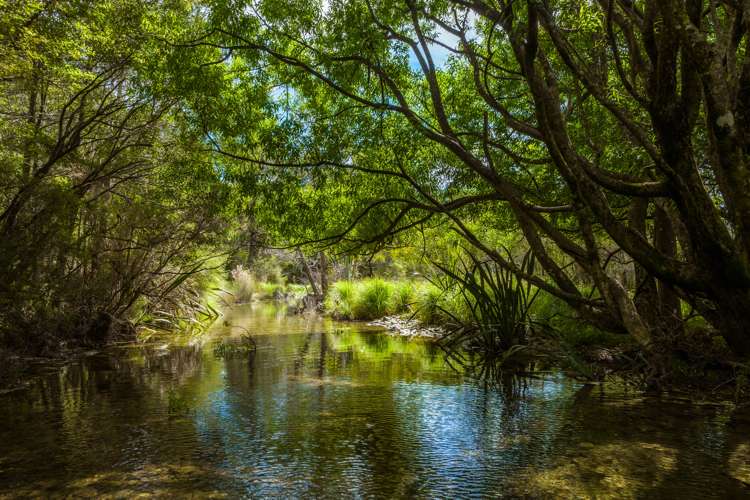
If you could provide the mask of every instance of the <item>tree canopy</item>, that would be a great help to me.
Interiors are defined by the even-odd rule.
[[[487,1],[483,0],[207,2],[195,10],[191,28],[170,41],[178,54],[201,54],[176,71],[196,75],[222,73],[220,87],[196,98],[192,108],[209,144],[222,158],[231,176],[253,184],[269,203],[269,224],[277,223],[292,241],[335,241],[349,249],[382,242],[444,223],[475,249],[576,308],[584,318],[606,329],[630,333],[645,348],[675,337],[683,327],[682,303],[708,320],[736,353],[750,354],[744,316],[750,299],[749,224],[747,89],[750,67],[747,50],[749,12],[742,3],[729,1]],[[540,264],[540,273],[526,275],[497,246],[496,231],[518,231]]]
[[[223,182],[199,136],[190,129],[178,100],[153,82],[162,80],[159,71],[168,52],[158,37],[187,21],[189,8],[181,3],[139,2],[33,1],[2,9],[0,16],[0,156],[0,338],[4,344],[35,345],[37,350],[58,350],[56,342],[71,337],[106,336],[113,322],[132,317],[135,310],[172,308],[163,299],[181,278],[204,267],[200,264],[226,240],[228,217],[237,206],[232,187]]]
[[[157,296],[198,261],[203,251],[242,235],[244,221],[264,228],[275,245],[305,244],[350,253],[409,245],[428,251],[454,242],[568,304],[587,322],[604,330],[630,335],[647,352],[673,349],[685,332],[685,321],[698,315],[736,356],[750,355],[745,315],[750,303],[750,196],[748,166],[749,14],[744,3],[726,0],[651,1],[647,0],[407,0],[391,1],[200,0],[164,2],[30,2],[2,13],[2,185],[0,218],[3,288],[9,294],[29,294],[42,274],[54,284],[43,296],[54,303],[71,276],[81,283],[123,281],[108,307],[119,314],[146,295]],[[518,256],[530,249],[538,264],[531,273],[521,267]]]

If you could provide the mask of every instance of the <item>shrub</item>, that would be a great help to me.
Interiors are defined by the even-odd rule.
[[[355,319],[353,313],[353,305],[355,294],[355,286],[353,282],[349,281],[339,281],[332,285],[325,303],[325,308],[328,313],[339,319]]]
[[[215,320],[221,315],[220,310],[230,298],[225,290],[226,286],[226,278],[218,265],[208,269],[183,275],[172,281],[163,297],[158,300],[143,300],[134,305],[135,322],[140,339],[146,339],[160,331],[170,330],[185,336],[196,337],[204,334]]]
[[[287,285],[286,289],[288,294],[294,299],[298,300],[302,298],[309,293],[307,286],[302,284],[293,284],[295,283]]]
[[[263,282],[258,284],[257,289],[258,299],[271,299],[276,298],[278,294],[283,294],[285,290],[284,284]]]
[[[507,366],[522,366],[525,362],[529,328],[531,321],[530,310],[539,291],[521,281],[509,270],[500,267],[492,261],[483,261],[468,252],[468,262],[460,259],[457,265],[450,268],[439,264],[435,264],[446,277],[441,289],[447,293],[458,292],[469,314],[463,319],[455,315],[451,315],[456,324],[443,339],[443,346],[455,360],[482,378],[495,379]],[[531,252],[526,252],[519,267],[524,273],[533,274],[535,261]]]
[[[406,313],[413,309],[419,312],[422,296],[423,285],[407,281],[388,281],[381,279],[367,279],[359,282],[345,281],[335,282],[331,287],[325,303],[325,311],[338,319],[361,320],[372,320],[388,315]]]
[[[536,327],[554,332],[559,341],[572,348],[577,348],[595,345],[605,347],[612,347],[622,343],[622,336],[602,331],[578,318],[576,311],[560,299],[543,292],[541,292],[532,307],[531,314]]]
[[[415,302],[416,291],[413,283],[408,281],[401,281],[393,284],[392,288],[393,288],[391,300],[391,308],[394,313],[399,313],[408,312]]]
[[[231,272],[233,293],[234,293],[236,302],[243,303],[251,301],[255,292],[255,281],[250,271],[246,269],[241,265],[237,265]]]
[[[432,284],[425,284],[417,295],[417,302],[416,311],[417,317],[422,323],[429,324],[437,324],[446,320],[448,316],[444,311],[445,302],[444,297],[444,292]]]
[[[380,279],[370,279],[361,283],[359,293],[355,294],[355,298],[353,310],[354,316],[359,319],[375,319],[386,315],[392,313],[391,304],[391,297],[393,294],[393,284]]]

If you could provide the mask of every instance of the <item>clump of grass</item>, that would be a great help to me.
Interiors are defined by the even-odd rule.
[[[339,319],[360,320],[370,320],[380,318],[384,316],[409,312],[416,308],[419,298],[418,285],[407,281],[391,281],[375,278],[356,282],[348,281],[339,281],[332,285],[325,303],[325,308],[328,313]]]
[[[444,292],[432,284],[428,284],[423,286],[417,295],[416,314],[417,318],[424,324],[437,324],[446,319],[445,306],[445,296]]]
[[[286,286],[286,291],[290,298],[298,300],[302,298],[309,293],[307,286],[302,284],[290,284]]]
[[[250,302],[252,299],[255,292],[256,284],[252,273],[241,265],[237,265],[231,272],[233,293],[235,297],[235,301],[241,303]]]
[[[396,312],[405,312],[411,309],[416,300],[416,289],[413,283],[408,281],[395,282],[392,287],[391,304],[391,308]]]
[[[210,326],[221,314],[220,309],[227,304],[227,299],[226,284],[223,274],[217,267],[201,271],[194,270],[180,275],[168,284],[158,301],[144,302],[135,305],[137,317],[134,321],[138,328],[139,338],[144,340],[161,331],[173,331],[189,337],[197,337],[204,334]],[[108,328],[106,316],[96,322]]]
[[[510,270],[501,267],[492,261],[483,261],[468,252],[469,262],[459,261],[459,265],[453,268],[435,264],[452,283],[451,289],[457,290],[470,314],[468,320],[453,316],[456,325],[443,340],[443,345],[459,363],[463,364],[481,378],[493,378],[509,366],[519,366],[524,365],[531,319],[530,309],[539,291],[517,278]],[[518,267],[527,274],[533,274],[535,262],[532,252],[527,252]]]
[[[364,319],[368,320],[375,319],[394,313],[391,304],[391,299],[394,287],[392,283],[387,282],[381,279],[372,279],[361,282],[359,293],[355,295],[356,300],[354,301],[353,314],[359,319]]]
[[[257,298],[262,299],[273,299],[285,294],[285,285],[282,283],[274,283],[265,282],[257,284]]]
[[[325,308],[327,312],[337,318],[350,320],[354,319],[353,309],[353,305],[355,294],[355,284],[350,281],[340,281],[333,284],[326,299]]]
[[[248,334],[243,334],[240,338],[240,342],[223,342],[219,343],[214,346],[213,353],[216,358],[230,359],[236,357],[243,357],[254,354],[257,350],[257,344],[254,338]]]
[[[307,286],[300,284],[286,284],[284,277],[275,272],[270,274],[266,274],[265,277],[273,281],[265,281],[260,279],[258,275],[238,264],[231,272],[231,288],[235,303],[247,303],[253,300],[284,300],[294,303],[300,301],[308,292]]]

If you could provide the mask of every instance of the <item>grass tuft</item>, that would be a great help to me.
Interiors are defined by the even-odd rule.
[[[425,282],[403,281],[389,281],[377,278],[372,278],[359,281],[339,281],[332,285],[325,303],[325,311],[338,319],[357,320],[371,320],[390,315],[412,313],[424,324],[435,324],[444,321],[447,317],[443,310],[450,305],[440,290],[433,285]]]
[[[233,293],[235,297],[235,301],[239,303],[245,303],[251,301],[255,292],[256,284],[253,276],[251,272],[240,265],[231,271]]]

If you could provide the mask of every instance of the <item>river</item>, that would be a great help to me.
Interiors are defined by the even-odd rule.
[[[374,328],[316,317],[291,316],[270,303],[231,308],[206,339],[168,343],[158,341],[112,348],[62,366],[40,365],[28,388],[0,395],[0,497],[69,497],[130,498],[138,496],[232,498],[242,497],[303,498],[750,498],[750,416],[729,405],[696,404],[674,399],[650,398],[615,387],[592,387],[551,373],[512,387],[486,387],[452,370],[434,344],[391,337]],[[258,342],[255,354],[223,355],[217,346],[237,345],[246,331]]]

